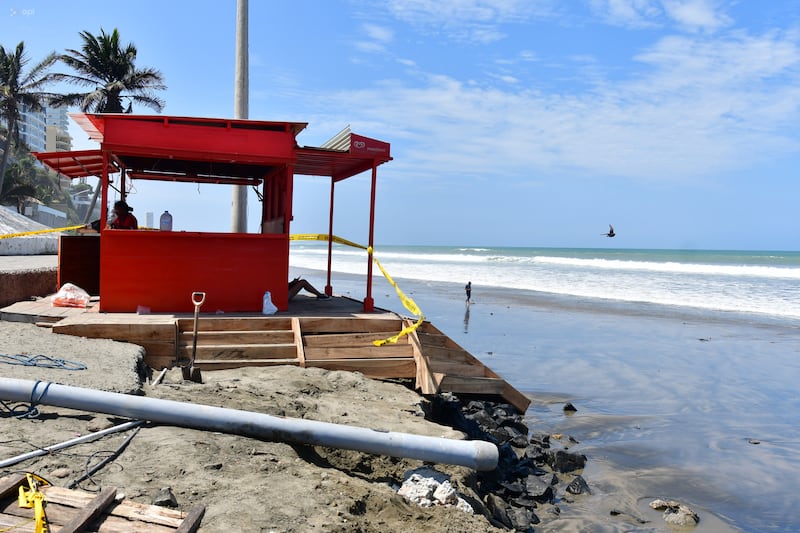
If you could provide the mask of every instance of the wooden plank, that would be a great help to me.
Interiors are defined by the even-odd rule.
[[[205,512],[205,506],[199,504],[191,507],[186,516],[183,520],[180,526],[176,529],[176,533],[193,533],[197,531],[199,527]]]
[[[335,359],[352,359],[391,358],[400,357],[402,358],[413,357],[413,350],[408,344],[398,345],[388,344],[380,347],[372,346],[361,346],[339,347],[335,348],[327,347],[312,347],[306,346],[305,351],[305,356],[307,360]]]
[[[285,344],[254,344],[232,345],[202,346],[198,345],[196,351],[196,357],[207,359],[257,359],[296,358],[297,352],[295,344],[291,343]],[[191,346],[186,347],[178,347],[177,353],[178,358],[191,358],[192,352]]]
[[[65,323],[65,319],[53,325],[53,332],[55,333],[93,338],[103,338],[119,340],[126,340],[130,342],[143,341],[162,341],[175,342],[175,328],[172,320],[163,323],[143,322],[134,322],[130,321],[125,323],[103,322]],[[92,316],[108,316],[104,313]]]
[[[422,344],[422,349],[425,355],[432,359],[437,359],[453,361],[477,361],[469,355],[469,353],[462,349],[433,346]]]
[[[132,343],[144,347],[147,356],[153,356],[157,357],[162,356],[169,356],[174,358],[176,348],[174,342],[134,342]]]
[[[305,346],[329,346],[333,347],[340,346],[362,346],[371,344],[373,341],[386,339],[397,334],[401,330],[397,330],[363,333],[318,334],[311,335],[307,334],[304,337]],[[408,344],[407,336],[403,336],[398,340],[398,344]]]
[[[299,319],[295,316],[292,320],[292,327],[298,362],[299,362],[299,366],[304,367],[306,366],[305,361],[305,353],[303,337]]]
[[[287,330],[291,330],[291,317],[205,317],[201,316],[198,322],[198,331],[256,331]],[[177,321],[179,331],[184,332],[184,331],[193,332],[193,318],[179,318]]]
[[[30,518],[26,518],[0,513],[0,531],[12,533],[34,533],[35,529],[32,513]]]
[[[402,322],[398,318],[387,315],[389,318],[361,318],[339,317],[300,317],[301,325],[304,335],[324,333],[346,333],[380,331],[395,330],[398,332],[402,329]]]
[[[299,361],[295,358],[290,359],[254,359],[238,360],[234,359],[228,360],[195,360],[194,366],[206,370],[216,370],[233,369],[247,367],[279,366],[284,365],[299,366]]]
[[[486,376],[486,367],[483,365],[468,364],[461,362],[452,362],[446,361],[430,360],[429,365],[431,372],[463,377],[496,377],[494,376]]]
[[[272,344],[289,343],[294,342],[294,334],[292,330],[280,330],[246,331],[236,330],[234,331],[198,331],[197,340],[198,346],[202,345],[225,344]],[[194,337],[193,331],[180,332],[178,339],[178,345],[191,345]]]
[[[86,505],[82,507],[78,513],[62,526],[59,533],[76,533],[84,530],[91,520],[96,518],[109,506],[114,502],[118,490],[114,487],[109,487],[104,489],[90,502]]]
[[[439,386],[441,391],[458,393],[501,396],[505,389],[506,384],[502,379],[494,378],[484,378],[446,375]]]
[[[350,359],[328,360],[307,360],[306,362],[308,367],[315,367],[333,370],[359,372],[368,377],[380,379],[393,378],[414,378],[416,373],[416,365],[413,358],[392,358],[388,359]]]
[[[504,382],[504,386],[502,396],[504,400],[511,404],[521,413],[525,413],[531,403],[531,399],[509,384]]]
[[[145,522],[151,524],[166,526],[173,529],[180,525],[184,517],[184,513],[180,510],[157,506],[144,504],[125,499],[109,509],[109,516],[119,517],[128,520]],[[94,499],[94,494],[78,490],[72,490],[55,486],[48,486],[41,489],[45,494],[49,507],[51,503],[77,508],[81,508],[89,504]],[[128,523],[129,530],[132,524]]]
[[[0,499],[4,498],[10,495],[17,496],[19,487],[28,481],[24,474],[14,474],[0,478]]]
[[[174,355],[170,356],[155,356],[145,355],[144,362],[151,368],[155,370],[161,370],[165,368],[173,368],[176,364],[176,358]]]

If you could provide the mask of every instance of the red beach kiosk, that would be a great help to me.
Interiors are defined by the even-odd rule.
[[[98,235],[62,236],[59,245],[59,286],[70,281],[100,295],[100,312],[135,312],[141,305],[155,312],[190,312],[194,307],[190,297],[194,291],[206,292],[206,308],[228,312],[260,312],[264,291],[269,290],[279,311],[288,310],[289,247],[294,175],[322,176],[330,179],[329,235],[327,293],[331,294],[331,243],[336,183],[371,169],[368,270],[364,311],[372,311],[372,256],[377,167],[391,160],[390,144],[344,131],[321,147],[299,147],[295,137],[306,127],[306,123],[121,114],[72,114],[72,118],[101,146],[97,150],[39,153],[34,155],[55,171],[71,178],[95,176],[101,180],[101,227]],[[110,187],[117,190],[123,198],[130,180],[144,180],[254,186],[262,193],[260,233],[215,233],[184,231],[116,230],[106,226]]]

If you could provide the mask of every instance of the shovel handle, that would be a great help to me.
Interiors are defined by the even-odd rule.
[[[192,303],[196,306],[201,306],[204,302],[206,295],[204,292],[193,292],[192,295]]]

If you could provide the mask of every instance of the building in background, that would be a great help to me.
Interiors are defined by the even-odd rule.
[[[20,107],[20,118],[18,122],[19,135],[20,141],[24,143],[33,152],[40,152],[45,151],[46,145],[46,113],[43,111],[33,111],[27,105],[23,104]]]

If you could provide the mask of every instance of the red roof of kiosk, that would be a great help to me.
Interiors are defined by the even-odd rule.
[[[344,131],[324,147],[298,147],[294,139],[306,127],[306,123],[121,114],[91,114],[77,113],[70,115],[92,139],[99,142],[110,155],[107,172],[114,173],[125,167],[133,179],[146,179],[237,184],[257,184],[277,166],[293,165],[293,174],[329,176],[339,181],[368,170],[374,166],[392,160],[388,143]],[[34,153],[37,158],[52,169],[71,178],[103,175],[103,158],[102,149],[67,152]]]

